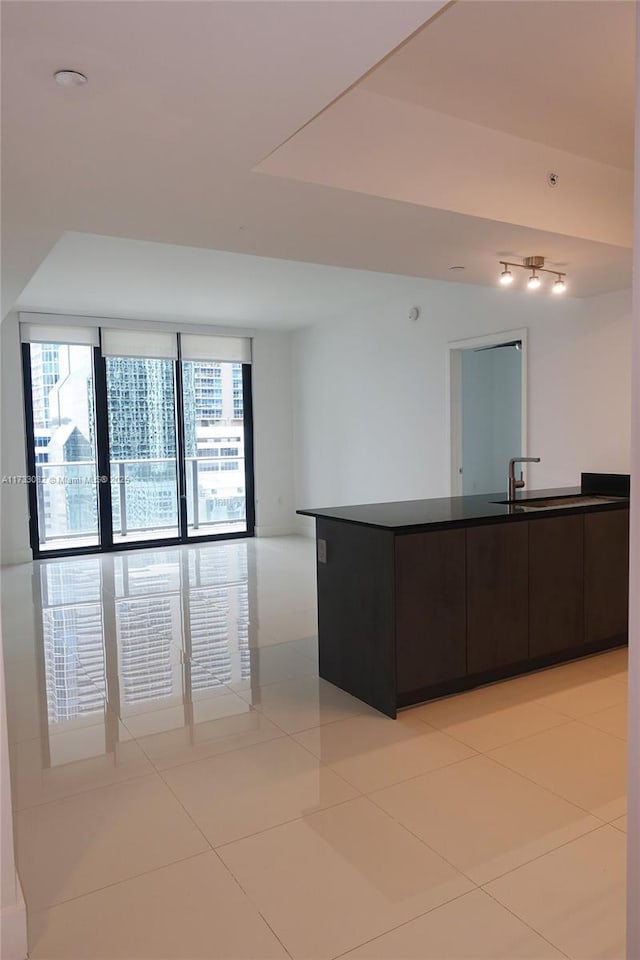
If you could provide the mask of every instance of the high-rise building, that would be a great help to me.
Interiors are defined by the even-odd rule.
[[[106,369],[113,534],[121,539],[178,529],[178,494],[175,372],[172,360],[107,356]],[[98,536],[97,477],[92,347],[61,344],[32,344],[31,353],[36,465],[44,482],[37,487],[41,542],[76,536]],[[191,531],[200,532],[202,526],[245,521],[245,499],[242,364],[188,360],[182,366],[188,520]]]
[[[106,360],[109,426],[110,456],[112,461],[135,459],[153,459],[174,458],[176,454],[175,410],[174,393],[174,370],[172,361],[117,357],[110,357]]]
[[[194,526],[215,522],[232,522],[244,519],[246,507],[245,501],[243,400],[241,363],[193,362],[183,363],[186,468],[190,510],[190,523]]]
[[[100,574],[98,565],[61,564],[42,567],[40,572],[42,603],[42,628],[47,701],[48,724],[51,732],[58,732],[61,724],[92,714],[102,713],[104,706],[105,685],[104,632],[101,607]],[[79,603],[78,596],[84,597]]]
[[[49,425],[49,394],[59,378],[59,351],[64,348],[57,344],[41,344],[33,343],[31,347],[31,382],[34,426],[35,430],[46,430]]]
[[[34,424],[35,460],[38,473],[38,517],[42,540],[46,531],[49,539],[97,531],[97,507],[93,402],[93,375],[91,347],[54,343],[31,346],[31,384]]]

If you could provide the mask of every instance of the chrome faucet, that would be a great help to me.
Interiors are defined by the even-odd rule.
[[[516,480],[515,473],[515,463],[541,462],[539,457],[521,457],[519,458],[513,458],[509,460],[508,481],[508,500],[513,501],[516,497],[516,490],[525,487],[522,471],[520,473],[520,478]]]

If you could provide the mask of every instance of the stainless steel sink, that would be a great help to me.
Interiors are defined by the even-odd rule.
[[[584,507],[616,502],[623,498],[607,496],[584,495],[578,494],[562,497],[532,499],[493,501],[497,503],[504,504],[516,508],[518,512],[541,509],[565,509],[571,507]]]

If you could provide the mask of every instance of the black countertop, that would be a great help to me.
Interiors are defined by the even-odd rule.
[[[629,504],[629,498],[622,496],[593,504],[593,494],[584,493],[585,504],[576,506],[523,509],[527,502],[531,500],[582,495],[580,486],[538,491],[526,491],[520,494],[515,504],[505,503],[506,495],[504,491],[476,496],[450,497],[435,499],[352,505],[328,508],[302,509],[296,512],[301,515],[338,520],[354,524],[397,532],[418,532],[423,530],[538,519],[545,517],[626,508]]]

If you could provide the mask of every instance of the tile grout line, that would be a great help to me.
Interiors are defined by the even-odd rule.
[[[90,729],[104,725],[106,717],[105,716],[100,720],[98,720],[94,723],[86,723],[74,730],[62,731],[55,733],[49,735],[52,737],[65,736],[69,734]],[[41,741],[43,738],[41,734],[36,736],[22,737],[15,740],[9,739],[9,746],[10,752],[21,745],[35,741]],[[11,724],[7,716],[7,727],[9,728]],[[106,708],[107,706],[107,700],[102,696]]]
[[[202,852],[185,857],[173,862],[133,876],[124,880],[115,881],[87,894],[81,894],[66,901],[62,901],[58,904],[53,905],[50,909],[71,901],[88,895],[111,886],[118,885],[128,880],[161,870],[169,867],[176,863],[184,862],[196,856],[203,856],[210,852],[214,852],[226,871],[229,873],[235,883],[247,898],[267,926],[284,949],[287,956],[292,956],[280,939],[258,907],[243,888],[241,883],[224,861],[219,851],[232,843],[238,843],[245,839],[249,839],[258,836],[262,833],[277,829],[282,826],[304,820],[309,814],[303,814],[281,823],[272,825],[254,833],[229,841],[215,847],[207,838],[187,809],[175,792],[163,774],[167,774],[171,771],[194,762],[209,760],[213,761],[219,757],[240,749],[244,749],[277,740],[281,740],[285,736],[312,756],[319,766],[330,769],[334,776],[345,783],[356,792],[357,796],[352,797],[318,809],[313,811],[311,815],[319,815],[334,808],[345,804],[357,799],[362,798],[370,800],[373,806],[388,817],[430,850],[444,862],[449,862],[438,851],[433,849],[412,831],[381,807],[373,798],[371,794],[379,792],[397,785],[404,784],[410,781],[431,773],[435,773],[439,770],[458,763],[464,762],[464,760],[471,759],[475,756],[485,756],[486,758],[495,762],[500,766],[506,767],[511,773],[521,777],[525,780],[529,780],[539,788],[544,790],[551,795],[556,796],[575,807],[578,811],[582,809],[579,805],[558,794],[555,794],[550,790],[541,784],[514,770],[489,755],[486,751],[480,750],[444,730],[434,727],[426,721],[421,718],[417,718],[428,730],[431,729],[442,734],[463,745],[472,752],[471,756],[427,770],[404,779],[394,781],[390,784],[383,787],[379,787],[372,791],[366,792],[362,791],[339,773],[329,764],[318,757],[307,747],[296,739],[296,735],[302,734],[314,730],[320,730],[326,726],[330,726],[334,724],[347,721],[354,717],[344,717],[322,723],[313,724],[313,726],[290,732],[285,730],[277,723],[269,717],[261,710],[254,707],[257,713],[262,716],[277,729],[281,731],[281,735],[272,737],[265,740],[261,740],[215,754],[210,757],[201,757],[168,767],[166,767],[162,770],[158,768],[143,746],[140,739],[132,735],[132,739],[151,766],[151,769],[142,774],[138,774],[114,782],[83,790],[78,793],[63,797],[56,798],[51,801],[44,801],[44,803],[32,805],[22,809],[26,810],[33,809],[51,803],[61,803],[71,797],[78,796],[91,792],[95,789],[107,789],[124,785],[129,782],[137,780],[145,776],[150,776],[155,773],[159,776],[163,783],[174,797],[176,801],[184,811],[189,819],[194,825],[203,837],[209,849]],[[420,917],[430,913],[439,908],[474,891],[470,889],[467,893],[459,894],[449,900],[431,908],[424,913],[408,920],[364,942],[369,943],[400,927],[405,926]],[[546,938],[514,913],[507,907],[490,894],[489,891],[484,889],[484,885],[476,882],[471,878],[467,877],[473,889],[481,890],[494,900],[526,926],[539,936],[546,940]],[[497,877],[484,883],[489,884],[495,880],[499,879],[523,867],[529,863],[548,855],[553,851],[574,842],[581,837],[575,837],[570,840],[565,841],[555,848],[537,856],[533,857],[531,861],[527,861]],[[281,680],[274,680],[269,683],[261,684],[261,686],[268,687],[278,683],[285,683],[305,678],[311,676],[317,676],[317,667],[314,673],[304,674]],[[608,821],[602,820],[590,811],[584,811],[596,820],[601,820],[600,823],[584,833],[580,836],[586,836],[601,829],[605,825],[613,826],[612,821]],[[593,727],[577,718],[568,716],[560,723],[556,724],[556,727],[560,727],[571,721],[579,723],[591,730],[598,730],[601,728]],[[246,700],[239,691],[231,690],[225,683],[224,685],[229,692],[233,693],[252,707],[251,701]],[[500,746],[507,746],[527,739],[534,734],[526,736]],[[464,877],[467,875],[454,865],[450,864],[456,874]],[[266,644],[256,649],[263,649],[267,647],[277,647],[283,645],[280,643],[275,644]],[[131,734],[131,732],[122,719],[118,718],[123,725],[127,732]],[[295,651],[296,656],[307,656],[299,651]],[[281,643],[294,643],[298,641],[284,641]],[[91,677],[87,675],[93,686],[95,686]],[[365,716],[368,714],[356,714],[355,717],[361,716]],[[492,747],[493,751],[501,747]],[[309,662],[312,663],[312,657],[309,657]],[[352,947],[347,953],[356,948]],[[343,956],[344,952],[336,956]],[[39,738],[28,738],[33,740]],[[610,736],[615,736],[615,734],[610,734]],[[549,730],[554,728],[545,728]],[[605,677],[604,673],[601,678]],[[606,733],[608,731],[600,731]]]
[[[589,722],[588,717],[584,717],[576,721],[590,730],[598,730],[599,732],[615,738],[626,744],[627,742],[627,738],[626,734],[623,736],[613,733]],[[614,709],[617,704],[613,707],[604,709]],[[587,716],[595,716],[598,714],[591,714]],[[601,713],[605,711],[597,711]]]
[[[315,809],[310,813],[305,813],[268,826],[248,834],[230,840],[226,840],[212,847],[216,853],[231,845],[249,840],[278,829],[285,826],[304,821],[310,817],[322,814],[335,809],[346,804],[368,799],[360,793],[358,796],[347,798],[332,804]]]
[[[157,773],[163,783],[169,791],[185,814],[203,838],[212,852],[214,850],[214,846],[208,838],[189,810],[187,809],[182,801],[173,788],[162,775],[160,771],[157,771]]]
[[[30,907],[28,900],[26,902],[27,910],[35,914],[44,914],[50,911],[85,898],[140,878],[149,876],[163,870],[168,869],[178,864],[185,863],[191,860],[210,855],[216,852],[210,848],[166,863],[99,886],[43,907]]]
[[[203,757],[196,757],[185,761],[160,768],[144,748],[139,739],[135,737],[128,728],[126,728],[146,758],[152,766],[155,772],[160,775],[164,772],[188,766],[193,763],[204,762],[210,760],[243,750],[248,749],[277,740],[281,740],[289,736],[283,731],[277,736],[267,738],[262,740],[258,740],[253,743],[245,744]],[[279,730],[281,730],[276,724],[272,724]],[[120,721],[127,727],[123,720]]]
[[[604,823],[610,822],[582,805],[574,800],[572,800],[562,794],[558,793],[547,786],[539,782],[532,777],[513,769],[509,765],[490,755],[486,755],[486,759],[494,762],[503,768],[531,783],[553,796],[575,807],[579,810],[588,815],[594,817]],[[625,814],[619,814],[612,819],[616,819]]]
[[[374,794],[398,786],[408,783],[419,778],[448,768],[482,755],[476,752],[469,756],[456,759],[409,776],[394,781],[381,787],[375,787],[369,790],[363,790],[355,785],[344,776],[339,774],[348,784],[352,786],[360,792],[362,796],[370,797]],[[338,773],[331,765],[327,764],[333,773]]]
[[[173,788],[167,781],[162,773],[167,773],[178,768],[172,767],[162,771],[156,771],[156,772],[202,835],[212,850],[215,851],[232,843],[239,842],[291,823],[304,820],[309,814],[302,814],[271,825],[260,830],[217,844],[213,844],[208,838],[204,832]],[[353,797],[348,797],[335,803],[325,805],[313,811],[311,815],[322,812],[365,797],[362,793],[334,771],[330,771],[348,787],[356,790],[357,796]],[[268,741],[264,741],[265,744],[277,741],[282,741],[285,737],[295,745],[302,749],[316,760],[318,760],[300,744],[298,744],[289,734],[282,737],[276,737]],[[214,761],[219,757],[225,756],[227,754],[219,754],[219,755],[192,762],[199,762]],[[256,744],[251,744],[239,749],[248,749],[251,747],[262,746],[260,742]],[[326,769],[330,769],[327,764],[321,763],[319,764]],[[180,767],[188,766],[190,764],[182,764]]]
[[[377,803],[372,796],[366,796],[366,799],[372,803],[374,807],[392,822],[419,842],[423,846],[433,854],[448,865],[455,873],[472,884],[474,888],[479,889],[480,885],[446,857],[429,844],[409,827],[403,823]]]
[[[415,780],[464,763],[484,755],[476,751],[471,756],[463,757],[457,759],[410,776],[393,782],[382,787],[376,787],[368,791],[363,792],[363,795],[373,799],[373,795],[388,790],[395,788],[396,786],[405,785]]]
[[[16,809],[13,810],[17,816],[27,813],[32,810],[38,810],[42,808],[65,803],[70,800],[74,800],[85,796],[90,795],[99,790],[113,790],[127,785],[134,782],[136,783],[146,778],[150,779],[155,777],[157,772],[154,769],[143,774],[94,787],[75,793],[62,796],[40,803]]]
[[[231,879],[258,914],[280,944],[288,957],[294,960],[293,956],[260,908],[249,893],[243,886],[239,878],[233,872],[229,866],[219,854],[217,849],[212,850],[220,863]]]
[[[36,803],[31,803],[25,806],[19,806],[13,804],[14,813],[18,814],[25,811],[60,802],[93,793],[95,791],[115,787],[139,780],[145,777],[151,777],[159,772],[152,767],[151,769],[125,777],[105,783],[92,786],[85,789],[76,791]]]
[[[481,886],[483,892],[514,917],[561,954],[569,960],[572,960],[572,957],[540,931],[535,928],[527,921],[516,913],[510,908],[491,893],[492,892]]]
[[[605,822],[601,822],[578,835],[562,842],[556,846],[542,853],[536,855],[509,870],[479,884],[479,887],[483,889],[490,884],[494,882],[505,878],[523,868],[554,853],[559,850],[581,840],[586,837],[607,827],[613,827],[611,823]]]
[[[478,891],[481,888],[476,888],[456,895],[432,907],[427,910],[384,931],[372,937],[358,943],[344,951],[338,954],[332,955],[331,960],[337,960],[360,948],[376,942],[376,941],[421,919],[440,909],[466,897]],[[425,956],[424,960],[428,960]]]
[[[331,764],[314,754],[313,751],[304,744],[299,742],[293,734],[289,734],[289,739],[308,754],[323,768],[328,770],[348,787],[355,790],[359,796],[366,796],[365,792],[360,789],[357,785],[352,783],[347,777],[335,770]]]
[[[526,865],[551,853],[555,850],[567,845],[607,826],[613,826],[610,822],[604,821],[592,814],[591,815],[600,822],[586,831],[559,844],[542,853],[538,854],[498,876],[485,881],[479,882],[469,875],[466,871],[449,860],[445,855],[429,844],[426,840],[384,808],[375,800],[373,794],[365,796],[383,813],[409,833],[433,853],[452,867],[458,873],[467,879],[479,889],[483,889],[484,885],[505,876]],[[373,792],[384,792],[382,790]]]
[[[486,748],[481,748],[474,746],[463,740],[457,735],[448,729],[435,727],[420,718],[421,722],[439,732],[476,751],[476,753],[483,755],[489,755],[489,751],[500,749],[523,741],[540,734],[566,725],[572,721],[572,718],[566,717],[559,715],[561,718],[559,722],[549,727],[546,727],[532,734],[528,734],[509,741],[505,743]],[[475,719],[483,719],[481,718],[473,718],[473,720],[464,722],[474,722]]]

